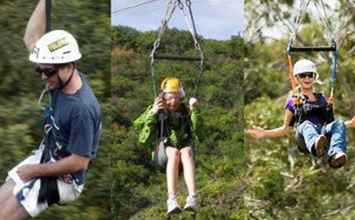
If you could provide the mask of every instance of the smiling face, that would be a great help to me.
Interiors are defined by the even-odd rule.
[[[296,76],[300,85],[301,85],[302,89],[312,89],[313,87],[313,85],[315,81],[315,74],[311,72],[307,72],[305,73],[301,73]]]
[[[166,109],[172,112],[176,111],[178,108],[181,102],[181,98],[179,93],[177,92],[169,92],[164,94],[164,98],[166,107]]]

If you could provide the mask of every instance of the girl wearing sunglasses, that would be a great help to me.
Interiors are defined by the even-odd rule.
[[[298,82],[300,89],[300,95],[288,97],[285,107],[284,122],[282,126],[278,128],[266,130],[259,128],[255,128],[247,130],[248,134],[255,138],[272,137],[278,137],[287,135],[291,127],[295,127],[297,136],[304,142],[305,151],[312,156],[317,158],[326,157],[331,167],[336,168],[342,167],[347,162],[346,148],[347,144],[346,139],[346,127],[355,127],[355,117],[345,122],[334,119],[331,99],[327,99],[323,94],[314,92],[313,84],[318,80],[318,75],[315,64],[311,60],[302,59],[295,63],[293,73]]]

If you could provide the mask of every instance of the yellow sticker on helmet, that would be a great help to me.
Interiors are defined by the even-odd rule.
[[[68,45],[68,43],[65,39],[65,37],[62,38],[49,44],[48,47],[49,51],[52,52],[64,47],[64,46]]]

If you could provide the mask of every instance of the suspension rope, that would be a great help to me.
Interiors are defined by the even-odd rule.
[[[295,22],[294,28],[289,41],[291,41],[292,44],[294,40],[295,41],[298,29],[299,29],[303,15],[303,12],[307,9],[309,4],[311,0],[307,0],[309,1],[300,1],[300,4],[298,12],[296,17]]]
[[[331,91],[330,92],[330,97],[333,98],[335,89],[336,79],[337,53],[337,47],[335,39],[329,18],[327,13],[325,4],[323,0],[314,0],[313,3],[319,14],[320,20],[325,28],[326,32],[326,37],[329,41],[331,45],[329,46],[321,46],[323,47],[318,46],[314,47],[315,46],[307,47],[293,47],[293,43],[294,43],[296,39],[297,31],[300,26],[302,18],[304,12],[308,7],[311,1],[312,0],[305,0],[300,2],[300,6],[299,9],[297,17],[296,15],[294,30],[291,34],[289,40],[287,48],[288,64],[288,76],[291,82],[292,89],[292,93],[295,95],[296,92],[297,82],[293,74],[293,66],[292,61],[291,52],[322,52],[326,51],[332,53],[332,58],[330,87]]]
[[[46,0],[45,4],[46,14],[46,33],[50,31],[51,31],[52,27],[51,21],[51,17],[52,1],[50,0]]]
[[[334,33],[329,17],[327,13],[326,6],[323,0],[313,0],[313,4],[318,12],[319,16],[319,18],[325,28],[327,37],[327,40],[331,43],[335,38],[333,33]],[[289,41],[289,45],[292,46],[292,45],[296,39],[297,32],[301,24],[302,18],[304,14],[304,11],[308,8],[311,1],[312,0],[304,0],[299,2],[301,3],[300,4],[298,12],[295,21],[295,23],[293,31],[290,36]],[[323,49],[320,48],[318,51]]]
[[[188,13],[184,12],[184,14],[188,24],[190,24],[190,31],[192,35],[194,43],[194,47],[198,50],[200,59],[199,70],[200,68],[199,74],[194,83],[194,90],[193,94],[195,97],[198,93],[199,86],[198,86],[202,77],[204,60],[204,55],[200,45],[197,39],[197,34],[196,27],[192,11],[191,6],[191,2],[190,0],[186,0],[185,2]],[[189,20],[190,22],[190,23],[188,22]]]
[[[293,31],[290,36],[288,43],[287,51],[288,65],[288,77],[291,83],[292,93],[292,95],[296,95],[296,88],[298,84],[296,79],[293,74],[293,65],[292,58],[290,53],[291,53],[292,46],[296,39],[297,32],[300,26],[303,15],[303,13],[308,6],[310,2],[310,0],[306,1],[300,1],[300,5],[298,9],[298,12],[296,17],[294,26]]]
[[[158,36],[154,43],[153,48],[150,54],[150,65],[152,81],[153,91],[154,97],[158,96],[157,95],[157,90],[155,82],[156,78],[155,75],[154,66],[155,58],[155,54],[160,45],[161,38],[167,27],[167,25],[171,18],[175,10],[177,5],[177,1],[171,0],[169,2],[168,0],[167,7],[165,13],[165,15],[161,22],[161,25],[159,29]]]
[[[155,82],[156,82],[155,72],[154,68],[155,58],[164,59],[176,60],[195,61],[200,61],[199,66],[200,73],[194,83],[195,90],[193,95],[197,95],[198,85],[203,71],[204,57],[203,52],[197,38],[197,33],[192,11],[191,6],[191,0],[171,0],[168,1],[166,10],[164,18],[162,20],[161,25],[159,29],[158,36],[154,43],[153,48],[150,54],[150,63],[152,82],[154,98],[157,96],[157,90]],[[199,58],[190,57],[168,56],[159,56],[155,54],[160,46],[161,37],[168,27],[168,23],[171,19],[177,6],[183,13],[188,29],[191,34],[194,43],[194,47],[199,53]]]
[[[322,9],[322,16],[320,16],[320,18],[327,31],[327,33],[326,31],[328,39],[331,43],[334,39],[335,41],[334,33],[333,35],[334,31],[333,28],[332,28],[330,20],[326,10],[325,4],[323,0],[320,0],[318,3]],[[320,14],[321,14],[320,9],[317,7],[316,7],[319,13]]]
[[[51,18],[51,14],[52,4],[51,0],[46,0],[45,3],[45,12],[46,26],[45,30],[47,34],[52,29]],[[48,93],[49,89],[48,90],[48,85],[46,84],[44,89],[43,89],[37,102],[40,107],[43,99],[45,95]]]

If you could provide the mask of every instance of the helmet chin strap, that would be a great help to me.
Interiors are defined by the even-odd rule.
[[[59,89],[64,89],[70,82],[71,81],[75,71],[75,68],[73,68],[73,70],[71,74],[68,79],[68,81],[67,79],[64,83],[63,80],[59,77],[58,73],[57,76],[58,80],[60,85],[59,84]]]
[[[65,81],[67,82],[63,82],[63,80],[59,77],[58,72],[56,75],[59,82],[59,86],[58,89],[63,89],[69,84],[72,79],[75,72],[75,68],[73,68],[73,70],[71,74],[67,80]],[[38,104],[41,105],[41,103],[44,97],[50,89],[49,90],[48,85],[46,82],[45,87],[41,93],[41,94],[38,100]]]

